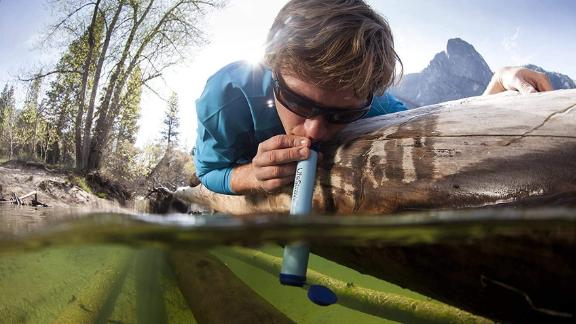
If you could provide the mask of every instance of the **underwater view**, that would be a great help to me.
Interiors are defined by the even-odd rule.
[[[273,215],[236,218],[225,215],[197,215],[173,214],[164,216],[148,214],[59,212],[54,210],[2,206],[0,213],[0,316],[2,323],[303,323],[457,323],[492,322],[487,318],[469,313],[426,296],[359,272],[315,254],[332,255],[334,260],[355,261],[354,253],[376,269],[382,265],[368,258],[364,251],[377,249],[418,248],[425,260],[427,247],[469,243],[504,237],[513,245],[513,239],[536,229],[542,234],[550,228],[560,237],[575,242],[574,214],[566,210],[549,210],[545,212],[493,211],[417,213],[385,217],[312,217],[302,220]],[[308,284],[321,284],[331,289],[338,298],[336,305],[322,306],[314,304],[306,295],[307,285],[303,287],[282,286],[278,279],[284,243],[303,240],[309,242],[312,251],[307,272]],[[569,320],[570,316],[557,311],[556,320]],[[459,272],[445,268],[446,272],[457,277]],[[574,267],[558,271],[573,274]],[[563,283],[568,288],[574,285],[573,280]],[[488,278],[484,285],[500,281]],[[395,272],[400,264],[389,264]],[[446,289],[452,289],[450,283],[445,282]],[[564,254],[561,250],[556,258],[561,258]]]

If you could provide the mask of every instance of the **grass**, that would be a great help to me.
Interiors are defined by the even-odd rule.
[[[77,186],[83,190],[89,193],[93,193],[93,192],[89,185],[87,184],[86,179],[77,175],[71,175],[69,178],[69,179],[72,184]]]

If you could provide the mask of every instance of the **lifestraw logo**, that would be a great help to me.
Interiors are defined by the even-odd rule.
[[[299,190],[300,184],[301,186],[303,171],[303,167],[301,167],[296,170],[296,174],[294,182],[293,195],[292,199],[294,200],[295,199],[298,197]]]

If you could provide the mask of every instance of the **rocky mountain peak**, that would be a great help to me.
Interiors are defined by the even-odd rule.
[[[493,73],[483,58],[472,45],[459,38],[448,39],[446,50],[436,54],[429,64],[422,72],[405,75],[399,84],[390,90],[392,94],[402,101],[410,108],[422,106],[469,97],[481,95],[490,81]],[[554,89],[563,89],[576,88],[575,81],[565,75],[555,72],[548,72],[540,67],[533,65],[527,65],[525,67],[538,71],[547,73]]]
[[[390,91],[411,107],[420,106],[477,95],[482,93],[492,76],[492,72],[485,61],[472,45],[459,38],[448,39],[446,51],[437,53],[427,67],[420,73],[405,75],[400,84]]]

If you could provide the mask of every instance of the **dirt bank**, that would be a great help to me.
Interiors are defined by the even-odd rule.
[[[14,195],[18,197],[22,197],[32,192],[36,192],[38,201],[51,207],[75,207],[106,208],[119,206],[119,202],[108,196],[105,191],[99,192],[93,192],[83,179],[66,170],[56,170],[39,163],[20,161],[8,161],[0,165],[0,197],[6,201],[14,200]],[[21,200],[24,204],[31,205],[34,194]]]

